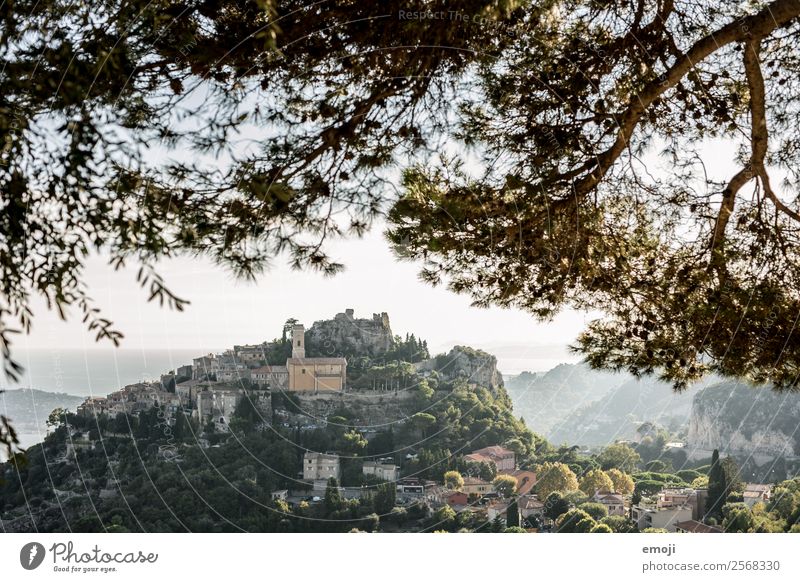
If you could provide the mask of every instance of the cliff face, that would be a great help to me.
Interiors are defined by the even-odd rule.
[[[759,465],[780,457],[790,459],[800,455],[800,394],[780,394],[764,387],[753,387],[740,383],[726,382],[702,389],[694,397],[690,419],[687,452],[692,459],[709,458],[714,448],[727,455],[752,457]]]
[[[496,357],[484,351],[464,346],[455,346],[451,351],[415,365],[418,370],[423,371],[437,370],[444,377],[450,379],[463,378],[469,383],[494,388],[503,387],[503,378],[497,367],[497,361]]]
[[[395,343],[387,313],[373,314],[371,319],[354,317],[353,309],[348,309],[343,313],[337,314],[334,319],[317,321],[306,333],[306,350],[308,355],[318,357],[379,356],[391,350]]]

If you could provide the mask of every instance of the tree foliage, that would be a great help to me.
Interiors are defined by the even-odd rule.
[[[563,492],[576,491],[578,488],[578,481],[576,476],[568,466],[562,463],[552,462],[549,461],[534,467],[538,479],[534,489],[540,499],[547,499],[550,494],[554,492]]]
[[[793,249],[800,243],[800,208],[797,201],[800,134],[796,121],[800,2],[781,0],[721,5],[713,2],[624,0],[620,2],[576,1],[552,3],[546,17],[533,11],[517,31],[517,39],[491,62],[480,66],[474,94],[463,102],[458,136],[484,156],[481,172],[467,172],[460,157],[413,168],[404,174],[405,197],[392,209],[392,237],[406,256],[424,261],[423,278],[471,296],[478,305],[516,306],[546,319],[565,306],[602,310],[606,316],[591,323],[575,347],[595,366],[657,375],[682,389],[708,372],[772,382],[778,389],[795,385],[800,339],[792,330],[800,299],[800,261]],[[709,139],[734,144],[729,159],[735,168],[720,178],[705,172]],[[656,151],[662,154],[664,171],[651,172]]]
[[[598,469],[587,472],[581,479],[579,486],[580,490],[587,495],[590,496],[594,495],[597,491],[614,491],[614,483],[605,471]]]
[[[620,494],[627,495],[632,493],[634,488],[634,482],[631,476],[615,468],[611,468],[606,473],[612,482],[614,491]]]

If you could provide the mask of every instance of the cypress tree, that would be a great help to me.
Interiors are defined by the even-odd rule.
[[[726,475],[719,458],[719,451],[715,449],[712,455],[712,460],[708,475],[709,479],[708,488],[708,497],[706,509],[706,516],[718,516],[725,501],[727,494],[727,482]]]

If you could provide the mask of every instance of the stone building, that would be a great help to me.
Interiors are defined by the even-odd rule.
[[[385,481],[396,482],[399,476],[399,470],[398,466],[394,464],[382,463],[378,461],[365,461],[362,467],[362,471],[363,475],[372,475]]]
[[[288,370],[286,366],[271,366],[267,365],[251,370],[251,381],[258,386],[262,388],[267,388],[271,389],[284,390],[288,389]]]
[[[340,481],[340,462],[339,455],[313,452],[305,452],[303,460],[303,479],[307,481],[326,481],[332,477]]]
[[[324,358],[307,358],[305,354],[305,331],[303,325],[294,325],[292,331],[292,356],[287,360],[286,365],[288,376],[288,390],[308,392],[332,391],[341,392],[345,390],[346,384],[346,372],[347,362],[345,358],[338,357]]]

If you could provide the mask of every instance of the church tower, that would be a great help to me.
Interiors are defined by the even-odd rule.
[[[297,324],[292,327],[292,358],[305,358],[304,325]]]

